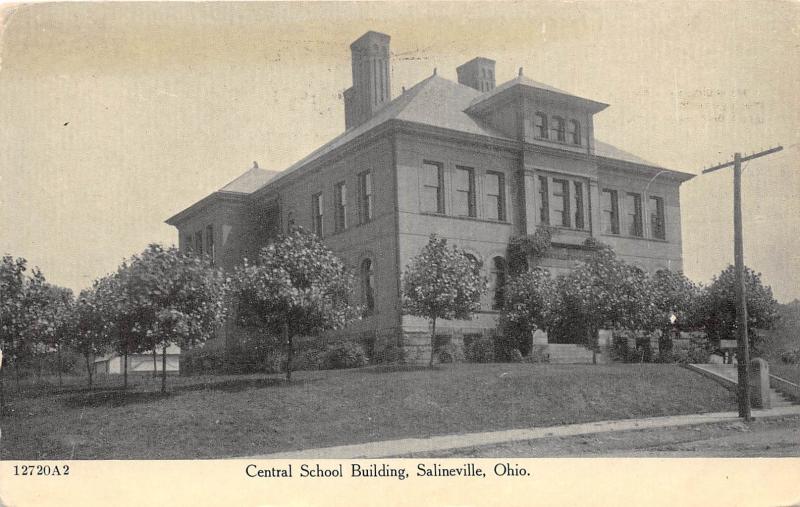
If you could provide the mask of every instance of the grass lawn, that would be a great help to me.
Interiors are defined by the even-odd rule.
[[[280,376],[171,377],[168,396],[158,393],[158,380],[150,378],[137,379],[127,393],[108,385],[89,390],[76,384],[54,393],[39,391],[11,401],[12,412],[1,419],[0,459],[114,459],[217,458],[263,454],[272,452],[402,438],[554,425],[602,420],[730,410],[736,409],[733,394],[717,383],[675,365],[655,364],[573,365],[521,364],[452,364],[433,370],[408,368],[298,372],[292,383],[286,384]],[[7,377],[6,391],[14,387]]]
[[[770,373],[777,376],[797,384],[800,384],[800,364],[787,364],[779,362],[774,362],[769,365]]]

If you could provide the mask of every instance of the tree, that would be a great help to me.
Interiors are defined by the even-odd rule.
[[[413,258],[403,274],[403,309],[405,313],[430,320],[432,325],[431,338],[431,352],[429,367],[433,366],[435,349],[436,325],[438,319],[471,319],[473,314],[480,309],[480,298],[487,290],[487,279],[480,274],[480,265],[472,259],[462,250],[455,246],[447,248],[447,240],[432,233],[427,244],[417,256]]]
[[[546,329],[550,323],[555,295],[555,284],[548,271],[542,268],[536,267],[512,278],[506,285],[504,303],[501,310],[500,323],[505,338],[514,341],[513,346],[523,354],[527,353],[532,333],[538,329]]]
[[[112,323],[114,316],[109,314],[110,307],[107,303],[112,296],[114,279],[112,275],[95,281],[92,288],[81,291],[74,306],[74,338],[72,345],[84,358],[87,370],[88,386],[92,386],[94,367],[94,359],[112,347],[112,341],[116,338],[112,334],[114,327]]]
[[[150,347],[154,350],[160,346],[162,353],[162,376],[161,391],[166,393],[166,357],[168,348],[172,343],[185,347],[201,343],[212,337],[225,315],[226,280],[221,270],[214,267],[208,257],[185,254],[174,247],[165,248],[157,244],[152,244],[140,254],[133,256],[124,266],[120,273],[121,289],[127,314],[131,315],[136,334],[142,338],[138,348]]]
[[[127,262],[123,262],[116,272],[101,279],[99,284],[94,288],[97,292],[94,302],[97,306],[106,323],[105,331],[110,338],[111,349],[122,356],[123,368],[123,388],[128,389],[128,360],[129,354],[140,352],[146,349],[147,345],[146,327],[142,326],[148,322],[146,313],[148,309],[137,304],[138,302],[131,299],[128,289],[130,273]]]
[[[703,325],[709,338],[713,340],[736,340],[736,318],[735,271],[733,266],[729,266],[715,277],[700,299],[699,320]],[[759,336],[755,330],[760,329],[771,329],[778,320],[778,303],[774,298],[770,287],[763,285],[760,274],[745,266],[746,305],[747,309],[747,323],[751,348],[757,352],[759,345]]]
[[[6,366],[11,363],[17,366],[17,347],[24,323],[25,317],[23,313],[26,285],[25,272],[27,268],[27,261],[22,258],[15,259],[8,255],[4,255],[0,264],[0,349],[2,349]],[[0,367],[0,415],[3,414],[5,402],[4,385],[4,369]]]
[[[31,274],[26,276],[27,262],[23,257],[15,259],[5,254],[0,265],[0,295],[0,340],[6,357],[14,367],[17,389],[20,390],[20,365],[25,360],[31,361],[34,355],[45,347],[45,335],[53,324],[48,311],[51,289],[38,267],[31,270]]]
[[[291,380],[295,336],[312,335],[328,330],[341,328],[359,316],[358,308],[349,302],[349,297],[353,292],[353,278],[340,259],[333,254],[316,236],[296,227],[261,250],[255,263],[251,264],[245,259],[244,264],[237,268],[235,275],[235,296],[241,308],[258,318],[265,331],[264,339],[268,341],[270,333],[281,335],[286,349],[286,380]]]
[[[686,277],[683,273],[663,269],[658,271],[652,276],[652,280],[657,314],[653,317],[657,323],[668,323],[671,315],[675,316],[675,325],[680,329],[692,329],[698,326],[698,318],[697,309],[700,297],[703,293],[703,288]]]
[[[661,329],[661,337],[659,343],[659,351],[668,352],[672,347],[671,332],[679,330],[689,330],[699,327],[698,316],[698,304],[703,291],[702,287],[688,279],[683,273],[663,269],[656,272],[651,278],[652,287],[655,300],[654,312],[650,320],[655,323],[655,327]]]
[[[610,248],[600,248],[584,263],[576,269],[559,279],[552,329],[557,334],[582,336],[585,343],[596,351],[596,338],[598,329],[652,329],[655,324],[653,319],[656,309],[656,302],[653,287],[646,273],[638,267],[632,266],[618,259]]]
[[[63,346],[67,344],[72,339],[74,311],[74,300],[72,290],[51,284],[47,284],[41,287],[42,292],[38,323],[39,327],[38,334],[42,352],[45,357],[55,351],[57,360],[57,370],[59,381],[59,385],[63,385],[61,354]]]

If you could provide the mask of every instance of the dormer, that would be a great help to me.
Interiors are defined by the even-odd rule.
[[[605,109],[607,104],[580,97],[528,78],[522,74],[521,68],[519,76],[475,98],[465,112],[480,119],[510,137],[531,143],[545,145],[573,151],[591,152],[593,145],[593,115]]]

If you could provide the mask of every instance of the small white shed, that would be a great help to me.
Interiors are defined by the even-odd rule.
[[[123,357],[116,353],[110,353],[96,358],[94,362],[94,370],[95,374],[123,374]],[[152,373],[154,370],[152,351],[147,351],[142,353],[130,354],[128,357],[128,374],[143,373]],[[181,349],[176,345],[170,345],[167,350],[166,372],[178,373],[180,364],[180,355]],[[157,356],[155,364],[155,371],[162,372],[162,351],[157,349]]]

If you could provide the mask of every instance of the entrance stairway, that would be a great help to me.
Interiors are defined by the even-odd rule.
[[[592,351],[582,346],[574,344],[555,344],[551,343],[547,345],[547,349],[549,356],[549,362],[552,364],[592,364],[593,360],[593,355]],[[598,355],[598,362],[600,362],[600,355]]]
[[[738,371],[736,365],[722,364],[694,364],[690,367],[696,371],[715,377],[719,380],[723,381],[729,388],[735,388],[738,381]],[[787,397],[776,389],[770,387],[770,402],[772,408],[790,406],[796,404],[792,399]]]

